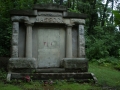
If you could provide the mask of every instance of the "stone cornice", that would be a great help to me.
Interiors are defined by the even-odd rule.
[[[33,10],[11,10],[10,12],[11,16],[36,16],[36,12]]]
[[[52,4],[38,4],[34,5],[33,9],[35,10],[48,11],[62,11],[62,12],[67,10],[67,8],[66,7],[62,5]]]
[[[10,19],[15,22],[15,21],[19,21],[17,22],[22,21],[29,21],[29,17],[27,16],[14,16]]]
[[[85,24],[85,20],[83,19],[70,19],[71,24]]]
[[[87,14],[83,14],[71,12],[63,12],[63,18],[75,18],[82,19],[86,19],[87,18]]]

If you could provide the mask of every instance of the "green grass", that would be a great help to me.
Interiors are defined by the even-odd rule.
[[[89,72],[93,72],[97,78],[98,80],[98,84],[103,85],[103,86],[106,85],[113,87],[115,87],[120,86],[120,71],[115,70],[115,69],[110,66],[100,66],[95,63],[90,63],[89,66]]]
[[[57,85],[55,86],[55,90],[101,90],[101,87],[98,87],[94,85],[94,86],[91,84],[85,83],[81,84],[77,83],[65,83],[62,85]]]
[[[0,83],[0,90],[23,90],[18,86],[17,86],[9,84],[3,84],[1,81]]]
[[[27,83],[22,82],[18,83],[12,82],[12,84],[5,84],[2,82],[0,82],[0,90],[111,90],[107,88],[105,89],[102,88],[106,87],[110,87],[115,88],[113,90],[116,88],[117,88],[116,90],[118,90],[120,90],[120,71],[115,70],[115,69],[110,66],[109,67],[107,66],[101,66],[96,64],[98,63],[89,63],[89,72],[90,72],[94,73],[98,80],[98,84],[89,83],[85,83],[79,84],[81,83],[71,82],[60,81],[58,80],[54,82],[57,82],[51,85],[47,84],[45,87],[42,82],[40,84],[40,81],[38,82],[39,81]]]

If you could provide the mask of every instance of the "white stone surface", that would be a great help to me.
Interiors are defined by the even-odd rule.
[[[79,58],[84,58],[85,56],[85,44],[84,31],[84,25],[79,25],[78,33],[79,31],[78,40],[78,54]]]
[[[18,57],[18,44],[19,30],[19,22],[13,22],[12,36],[12,57]]]
[[[28,58],[32,58],[32,24],[31,23],[27,23],[26,26],[26,57]]]
[[[72,26],[71,25],[67,25],[67,28],[66,33],[67,31],[66,36],[66,57],[68,58],[72,58]]]
[[[60,60],[61,56],[63,59],[64,54],[63,51],[64,53],[65,43],[65,35],[64,35],[65,33],[63,29],[61,28],[44,28],[46,27],[39,29],[38,32],[38,65],[39,69],[41,67],[58,67],[60,66],[60,62],[61,58]]]

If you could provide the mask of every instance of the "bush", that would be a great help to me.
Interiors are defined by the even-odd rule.
[[[92,62],[95,62],[99,65],[105,66],[109,66],[114,68],[118,70],[120,70],[120,60],[118,58],[112,57],[106,57],[108,58],[95,59],[92,60]]]
[[[0,79],[1,81],[6,79],[7,72],[3,69],[0,69]]]

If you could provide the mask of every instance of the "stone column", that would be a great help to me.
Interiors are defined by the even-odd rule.
[[[19,30],[19,22],[15,21],[13,23],[12,36],[12,56],[11,54],[12,58],[18,58],[18,44]]]
[[[66,37],[67,35],[66,40],[66,58],[72,58],[72,25],[67,25],[67,32]]]
[[[33,24],[29,22],[27,23],[26,24],[26,58],[32,58],[32,26]]]
[[[81,58],[85,58],[85,44],[84,31],[84,25],[79,25],[78,32],[79,33],[78,40],[78,57]]]

